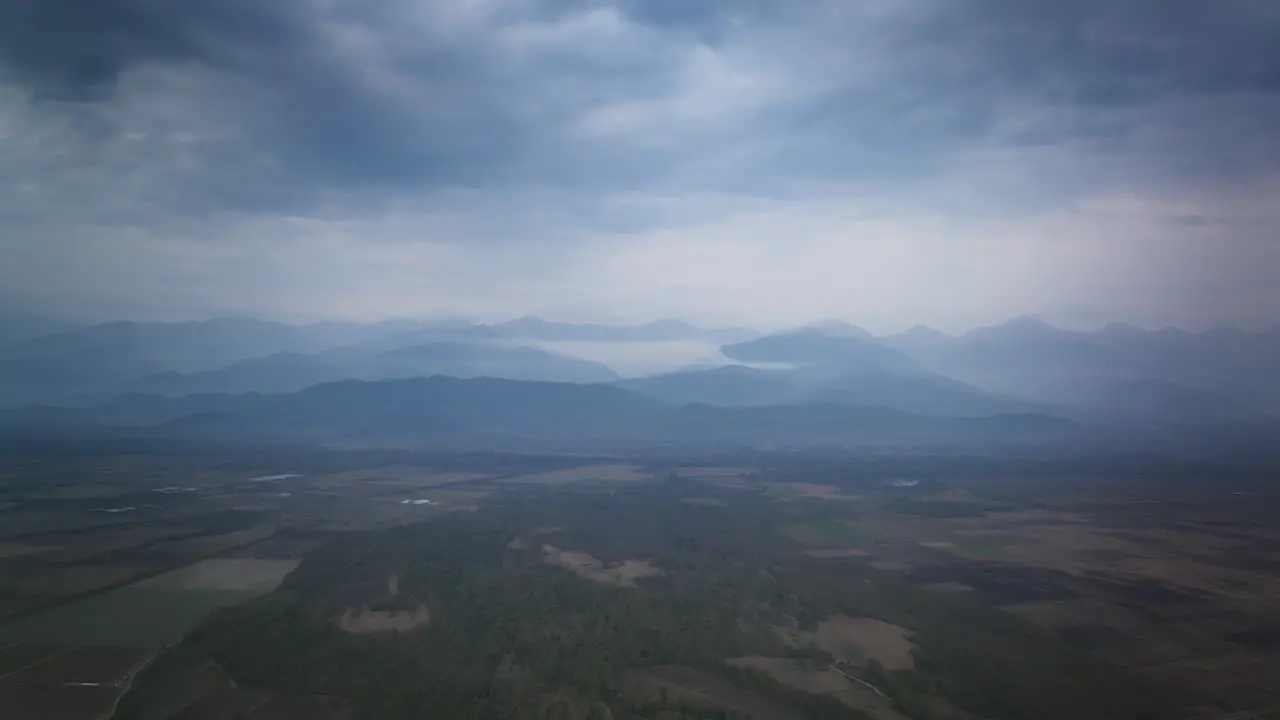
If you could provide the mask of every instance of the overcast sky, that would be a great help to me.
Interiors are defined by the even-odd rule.
[[[1271,324],[1280,318],[1280,2],[1267,0],[466,0],[0,0],[0,300],[6,309],[84,318],[180,318],[243,313],[292,320],[442,315],[494,318],[526,314],[610,320],[668,317],[772,327],[832,316],[885,332],[924,322],[951,331],[1030,312],[1067,326],[1127,320],[1146,325]]]

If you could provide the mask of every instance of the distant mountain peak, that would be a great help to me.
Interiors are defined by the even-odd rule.
[[[977,339],[994,337],[1033,336],[1039,336],[1043,337],[1065,335],[1067,332],[1052,325],[1043,320],[1039,315],[1030,314],[1016,317],[996,325],[977,328],[965,334],[964,338]]]
[[[914,340],[941,340],[951,337],[941,331],[926,325],[918,324],[896,336],[901,339]]]
[[[1099,332],[1100,335],[1121,338],[1131,338],[1143,336],[1148,333],[1141,328],[1126,322],[1111,322],[1104,326]]]
[[[845,338],[874,339],[873,335],[864,329],[841,319],[827,318],[809,324],[800,329],[815,331],[833,337]]]
[[[1021,328],[1030,328],[1054,330],[1058,329],[1048,323],[1039,314],[1025,314],[1010,319],[1003,324],[1004,327]]]
[[[1247,337],[1251,334],[1243,329],[1233,326],[1218,325],[1210,328],[1201,333],[1202,337],[1221,340],[1230,339],[1237,339]]]

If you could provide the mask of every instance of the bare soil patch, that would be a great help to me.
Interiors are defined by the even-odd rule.
[[[833,696],[850,707],[861,711],[880,720],[907,720],[904,716],[893,708],[891,701],[877,694],[869,688],[854,682],[834,668],[813,668],[800,661],[788,659],[752,656],[728,660],[728,664],[756,671],[772,678],[782,684],[807,693]]]
[[[968,585],[957,582],[942,582],[923,585],[920,588],[933,592],[946,595],[953,595],[973,592],[974,588]]]
[[[543,545],[544,561],[549,564],[567,569],[584,578],[598,582],[623,587],[635,587],[637,579],[660,575],[662,571],[643,560],[628,560],[615,564],[606,564],[583,552],[561,550],[550,545]]]
[[[416,609],[407,611],[373,611],[366,606],[358,609],[347,609],[339,620],[339,627],[348,633],[361,634],[388,632],[405,632],[427,624],[430,619],[430,613],[426,605],[419,605]]]
[[[423,602],[409,608],[413,601],[412,597],[401,598],[396,604],[407,609],[374,610],[369,604],[348,608],[338,620],[339,627],[347,632],[357,634],[388,632],[405,632],[427,624],[430,619],[430,611]],[[386,580],[387,601],[395,601],[400,594],[400,575],[392,572]]]
[[[911,631],[899,626],[871,618],[851,618],[840,614],[828,618],[819,624],[815,637],[818,646],[840,659],[855,665],[864,665],[867,661],[875,660],[888,670],[909,670],[915,667],[911,652],[916,646],[910,641]]]

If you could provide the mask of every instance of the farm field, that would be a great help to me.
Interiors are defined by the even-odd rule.
[[[347,456],[339,453],[309,459],[116,457],[89,462],[48,459],[7,470],[0,500],[0,717],[97,718],[121,697],[131,672],[147,687],[129,693],[117,717],[270,717],[341,718],[359,708],[326,694],[279,693],[225,632],[229,645],[209,646],[208,623],[287,597],[282,581],[333,593],[330,626],[379,645],[386,634],[412,640],[457,631],[440,586],[416,580],[401,551],[389,550],[368,579],[339,556],[404,532],[411,539],[433,527],[496,533],[493,551],[445,542],[479,559],[496,557],[556,583],[562,593],[653,615],[646,624],[667,622],[635,601],[683,602],[693,623],[671,637],[700,638],[699,619],[737,617],[732,630],[684,645],[653,646],[661,662],[603,661],[640,708],[675,701],[690,712],[740,712],[756,701],[757,717],[865,717],[879,718],[1056,717],[1035,698],[1074,698],[1085,686],[1140,705],[1151,695],[1165,703],[1153,717],[1217,719],[1280,709],[1274,678],[1280,663],[1280,531],[1275,522],[1280,496],[1261,478],[1214,484],[1188,479],[1165,482],[1106,474],[1042,477],[980,473],[904,480],[904,473],[795,460],[766,467],[585,458]],[[495,649],[496,656],[514,677],[540,672],[538,661]],[[1010,695],[1026,713],[983,714],[981,702],[992,693]],[[1028,658],[1063,669],[1052,684],[1022,672]],[[735,609],[720,608],[714,588],[734,588]],[[761,577],[779,585],[749,606]],[[157,693],[156,677],[169,677],[174,692]],[[586,677],[575,703],[591,703]],[[397,585],[388,595],[387,577],[399,567]]]

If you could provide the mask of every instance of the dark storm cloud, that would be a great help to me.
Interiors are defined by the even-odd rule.
[[[819,103],[798,109],[807,127],[824,127],[824,139],[836,137],[892,153],[904,151],[907,165],[934,160],[938,154],[982,140],[1012,146],[1043,146],[1082,141],[1096,144],[1101,150],[1134,154],[1134,163],[1156,160],[1147,152],[1197,162],[1197,169],[1230,173],[1250,158],[1233,157],[1231,145],[1251,139],[1225,136],[1246,112],[1254,115],[1254,132],[1280,131],[1280,110],[1274,103],[1280,90],[1280,7],[1268,0],[1074,0],[1067,2],[1009,0],[921,3],[921,11],[892,17],[876,30],[884,44],[881,55],[892,63],[882,83],[837,86]],[[1165,130],[1179,133],[1176,145],[1151,148]],[[1179,105],[1196,101],[1208,105],[1192,112]],[[846,57],[851,67],[859,61],[856,47]],[[1267,101],[1244,108],[1242,98]],[[847,28],[839,28],[827,37],[833,42]]]
[[[400,25],[408,2],[267,2],[241,0],[0,0],[0,65],[38,98],[82,102],[108,102],[115,85],[130,68],[147,64],[197,65],[251,81],[268,101],[260,114],[275,117],[273,141],[285,143],[290,161],[355,182],[444,181],[465,185],[483,182],[485,166],[497,157],[513,163],[519,158],[521,141],[541,131],[545,142],[550,129],[524,126],[541,118],[519,117],[519,93],[530,90],[486,51],[484,34],[451,38],[448,31],[406,38]],[[660,0],[627,2],[618,8],[625,18],[669,30],[688,29],[708,38],[717,34],[729,18],[764,5],[759,2],[729,2],[717,7]],[[364,33],[373,46],[388,42],[386,70],[402,74],[427,107],[408,108],[370,83],[358,63],[368,59],[334,55],[332,29]],[[499,26],[513,20],[551,22],[611,4],[576,0],[544,0],[493,13],[487,20]],[[550,70],[599,82],[621,80],[642,83],[662,61],[651,57],[642,69],[596,57],[596,66],[557,62],[552,57]]]
[[[461,4],[434,1],[254,0],[0,0],[0,68],[48,114],[73,118],[86,105],[112,108],[135,72],[169,68],[188,91],[176,104],[201,96],[217,114],[217,138],[184,146],[198,167],[166,191],[251,210],[298,209],[329,191],[476,188],[515,184],[561,185],[589,192],[662,186],[771,194],[803,192],[811,183],[852,183],[902,191],[941,172],[956,154],[976,149],[1057,147],[1085,142],[1111,174],[1140,173],[1149,181],[1180,182],[1190,173],[1227,178],[1264,172],[1275,157],[1280,118],[1273,95],[1280,89],[1280,14],[1270,0],[1107,0],[825,1],[538,0],[472,3],[480,9],[458,21]],[[696,85],[697,57],[711,65],[747,62],[773,86],[736,88],[707,70]],[[120,128],[120,112],[103,111],[75,126],[90,146]],[[1053,201],[1068,194],[1061,180],[1044,180],[1043,195]],[[147,101],[166,102],[163,88]],[[722,106],[699,107],[718,95]]]
[[[130,70],[148,65],[204,69],[242,81],[247,91],[224,101],[239,104],[258,137],[240,139],[262,152],[278,153],[289,180],[308,175],[326,176],[341,184],[478,182],[496,157],[512,157],[522,130],[504,112],[482,54],[432,36],[412,48],[401,48],[388,70],[405,74],[423,94],[423,106],[413,108],[370,83],[357,59],[336,54],[330,31],[339,24],[368,35],[373,46],[383,41],[382,34],[396,31],[395,19],[366,4],[337,5],[313,2],[264,3],[253,0],[184,0],[181,4],[151,0],[2,0],[0,8],[0,62],[38,99],[78,103],[111,102],[114,90]]]
[[[305,5],[298,3],[259,3],[248,0],[190,0],[179,4],[149,0],[6,0],[0,4],[0,57],[14,74],[39,93],[70,100],[100,99],[131,64],[155,61],[226,63],[230,46],[277,47],[286,55],[305,43],[305,19],[295,13]]]

